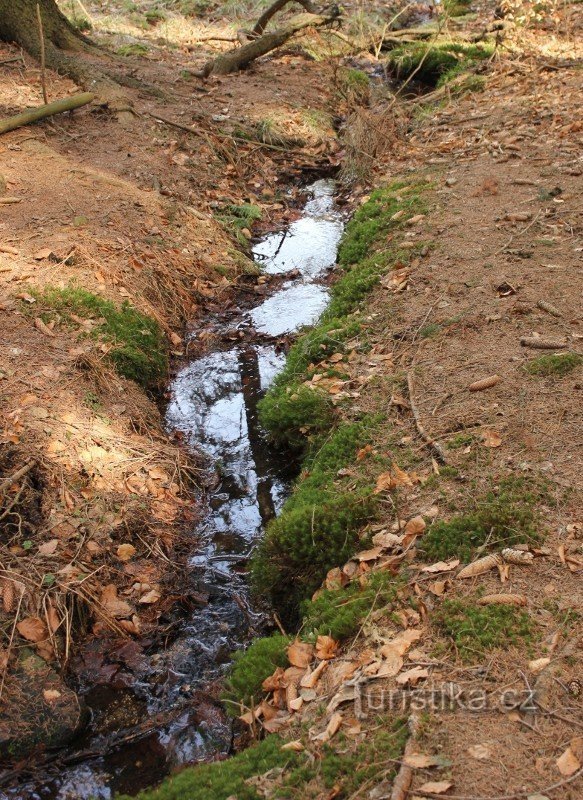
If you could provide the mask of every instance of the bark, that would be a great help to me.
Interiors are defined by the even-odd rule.
[[[290,20],[287,24],[272,32],[265,34],[235,50],[226,53],[207,63],[199,74],[202,78],[211,75],[223,75],[242,70],[254,60],[281,46],[297,33],[302,30],[309,27],[320,27],[336,20],[338,15],[326,16],[306,13],[297,15]]]
[[[38,59],[41,54],[41,43],[36,9],[37,1],[40,8],[44,37],[46,66],[69,77],[82,87],[95,93],[105,102],[119,112],[129,109],[130,105],[127,99],[120,89],[119,80],[108,73],[106,68],[87,59],[92,56],[98,58],[104,56],[99,48],[74,28],[59,9],[54,0],[0,0],[0,41],[15,43],[32,56]]]
[[[276,0],[273,4],[266,9],[257,22],[252,31],[252,35],[255,37],[262,35],[269,22],[273,16],[293,0]],[[308,13],[316,13],[315,7],[310,0],[296,0]]]

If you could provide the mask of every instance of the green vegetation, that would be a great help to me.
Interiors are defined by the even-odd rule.
[[[76,286],[70,286],[63,289],[49,287],[37,295],[39,304],[49,310],[56,311],[65,322],[75,323],[71,315],[94,320],[96,324],[88,335],[112,345],[106,357],[113,365],[119,374],[149,388],[153,388],[161,383],[167,372],[167,347],[163,333],[157,321],[139,312],[126,301],[119,309],[114,303]]]
[[[518,643],[519,639],[530,640],[533,635],[532,623],[527,613],[514,606],[498,604],[480,606],[466,599],[460,600],[444,600],[433,617],[438,629],[451,640],[462,659],[468,661],[482,655],[486,650]]]
[[[524,368],[530,375],[548,377],[563,377],[568,374],[583,363],[583,356],[575,353],[563,353],[561,354],[554,354],[544,355],[534,359],[525,364]]]
[[[233,711],[233,703],[242,704],[249,708],[252,702],[257,702],[263,694],[262,687],[263,681],[274,672],[277,667],[289,667],[286,651],[290,638],[279,634],[255,640],[246,650],[235,652],[224,697],[229,705],[228,711]],[[238,707],[234,709],[238,713]]]
[[[337,734],[335,748],[325,744],[315,760],[304,753],[281,750],[283,740],[274,734],[225,761],[199,765],[185,770],[165,780],[158,788],[142,792],[137,796],[138,800],[227,800],[230,796],[240,800],[259,800],[266,795],[253,780],[277,768],[282,770],[280,775],[272,773],[269,796],[278,800],[311,800],[316,796],[328,796],[333,789],[334,796],[348,798],[378,775],[379,764],[389,764],[395,760],[395,769],[384,773],[388,781],[394,776],[408,736],[407,720],[384,715],[376,718],[375,728],[365,740],[356,744],[342,733]],[[118,800],[130,800],[126,796]]]
[[[468,562],[475,556],[478,549],[486,545],[498,549],[520,542],[538,541],[538,515],[535,504],[545,496],[544,492],[525,479],[517,478],[507,478],[500,481],[497,488],[492,490],[474,502],[474,507],[470,512],[452,517],[449,521],[436,522],[422,539],[420,548],[425,558],[436,561],[458,556],[462,561]]]
[[[369,75],[361,70],[353,69],[339,69],[335,82],[338,94],[345,100],[352,105],[360,105],[365,106],[370,103],[371,88]]]
[[[233,204],[228,204],[221,207],[216,213],[216,217],[230,233],[234,233],[239,243],[246,247],[248,244],[248,239],[243,232],[245,229],[250,230],[256,220],[261,219],[262,213],[260,208],[253,204],[247,203],[243,203],[239,205]]]
[[[140,43],[133,43],[120,46],[116,49],[117,54],[123,57],[142,56],[148,53],[149,49],[147,46]]]
[[[387,67],[400,81],[411,78],[429,86],[440,86],[447,83],[460,74],[469,70],[493,54],[493,46],[488,44],[469,44],[458,42],[445,42],[429,44],[421,42],[416,42],[403,45],[392,50],[387,60]]]
[[[234,796],[239,800],[258,800],[261,796],[247,780],[277,767],[290,769],[295,766],[303,764],[306,756],[292,751],[281,751],[282,739],[274,735],[222,762],[202,764],[194,768],[187,769],[167,779],[157,788],[141,792],[138,796],[139,800],[225,800]],[[130,800],[121,796],[118,800]]]
[[[355,462],[357,451],[370,441],[372,432],[378,420],[366,418],[359,422],[341,424],[330,434],[312,445],[305,462],[305,470],[279,516],[270,523],[252,561],[252,578],[255,589],[270,599],[287,620],[296,618],[300,603],[317,590],[329,569],[344,563],[361,544],[358,534],[361,527],[374,516],[378,499],[372,492],[372,486],[364,476],[338,477],[338,471]],[[350,479],[351,484],[348,492],[346,485]]]
[[[400,582],[390,573],[384,571],[372,572],[364,585],[357,581],[353,581],[345,587],[337,589],[323,590],[316,599],[305,602],[302,606],[303,617],[302,638],[308,638],[319,635],[328,635],[338,641],[356,634],[365,618],[371,611],[375,611],[391,606],[395,602]]]
[[[338,259],[342,274],[332,288],[330,305],[316,327],[299,338],[290,351],[285,368],[259,405],[260,422],[275,442],[299,450],[305,449],[311,438],[331,428],[337,416],[329,395],[303,385],[310,376],[310,366],[336,352],[344,352],[346,342],[358,335],[360,325],[355,313],[364,299],[377,283],[382,275],[394,267],[401,267],[411,258],[415,250],[403,251],[387,243],[388,237],[402,226],[408,218],[426,210],[420,194],[425,185],[396,182],[384,188],[374,191],[367,202],[360,207],[346,227],[340,246]],[[398,219],[391,218],[402,211]]]
[[[456,17],[463,16],[469,13],[471,5],[473,0],[443,0],[442,5],[443,11],[451,17]]]

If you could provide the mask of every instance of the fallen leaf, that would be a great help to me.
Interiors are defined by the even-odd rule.
[[[38,548],[38,554],[45,556],[50,556],[54,554],[57,548],[59,543],[59,539],[53,539],[41,544]]]
[[[446,792],[453,786],[453,782],[449,781],[432,781],[424,783],[420,788],[419,786],[419,791],[434,794],[442,794]]]
[[[417,666],[397,676],[396,681],[398,684],[403,686],[410,685],[415,686],[419,680],[427,678],[429,675],[428,669]]]
[[[496,431],[487,429],[482,431],[482,440],[483,446],[490,448],[496,448],[502,446],[502,438],[500,434]]]
[[[393,480],[392,476],[390,472],[385,472],[380,474],[377,478],[376,485],[374,492],[376,494],[389,490],[393,487]]]
[[[372,561],[378,559],[382,551],[382,547],[377,547],[366,551],[362,551],[356,554],[354,557],[356,559],[360,562]]]
[[[54,701],[61,697],[61,692],[55,689],[43,689],[43,697],[45,701],[49,703]]]
[[[300,681],[300,687],[308,689],[313,689],[318,682],[322,674],[328,665],[328,660],[322,660],[318,666],[312,671],[307,673]]]
[[[287,651],[288,660],[292,666],[303,668],[308,667],[314,655],[314,650],[313,646],[307,643],[296,640],[288,646]]]
[[[412,518],[406,523],[405,528],[405,534],[412,534],[419,535],[424,532],[426,528],[426,524],[424,518],[419,515]]]
[[[139,602],[141,604],[152,604],[156,603],[160,599],[161,595],[157,590],[151,590],[140,597]]]
[[[316,655],[320,660],[324,659],[329,660],[335,657],[338,647],[338,642],[328,635],[321,635],[317,637],[316,646]]]
[[[43,641],[48,638],[48,630],[44,622],[39,617],[26,617],[17,624],[17,629],[21,636],[27,640],[35,643]]]
[[[125,562],[130,560],[134,556],[136,552],[136,548],[131,544],[127,543],[120,544],[117,549],[117,556],[120,560]]]
[[[422,568],[421,572],[426,573],[434,573],[450,571],[454,569],[459,565],[460,561],[459,559],[454,559],[447,562],[440,561],[428,566]]]
[[[570,745],[555,762],[562,775],[567,777],[578,771],[581,767],[581,761],[574,751],[577,745],[576,740],[573,740]]]
[[[423,769],[435,766],[444,766],[444,758],[438,755],[416,754],[408,754],[403,757],[403,763],[416,769]]]
[[[478,760],[484,760],[492,758],[492,753],[491,748],[484,744],[477,744],[469,747],[467,752],[468,752],[470,756]]]

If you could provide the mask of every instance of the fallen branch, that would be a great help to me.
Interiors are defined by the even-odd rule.
[[[251,33],[254,38],[261,36],[264,32],[269,22],[274,15],[293,0],[276,0],[265,11],[258,20]],[[315,6],[308,0],[296,0],[308,13],[316,14]]]
[[[249,42],[241,47],[221,55],[203,65],[202,70],[195,74],[199,77],[205,78],[211,75],[226,75],[243,69],[256,59],[281,46],[301,30],[312,27],[317,28],[329,24],[338,18],[338,13],[328,16],[307,13],[296,15],[286,25]]]
[[[62,112],[74,110],[91,102],[95,98],[93,93],[85,92],[66,98],[52,102],[43,106],[37,107],[0,121],[0,135],[45,118]]]
[[[443,464],[448,463],[443,447],[426,432],[420,420],[420,416],[414,402],[414,388],[412,374],[408,371],[407,378],[407,382],[410,406],[416,428],[420,436],[433,452],[438,460]]]

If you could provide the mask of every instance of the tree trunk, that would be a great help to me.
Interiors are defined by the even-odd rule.
[[[40,56],[40,41],[36,11],[37,0],[4,0],[0,0],[0,40],[15,43],[35,57]],[[52,66],[59,50],[64,51],[79,52],[90,49],[91,45],[88,40],[76,31],[59,9],[54,0],[38,0],[40,8],[47,54],[47,65]]]
[[[45,46],[45,58],[47,67],[69,77],[82,87],[94,92],[111,108],[119,113],[127,111],[131,106],[119,86],[120,79],[108,73],[108,69],[84,59],[82,55],[99,57],[103,55],[99,48],[83,35],[77,32],[57,6],[55,0],[0,0],[0,41],[15,43],[35,58],[40,58],[41,44],[36,10],[37,2],[40,8]]]

